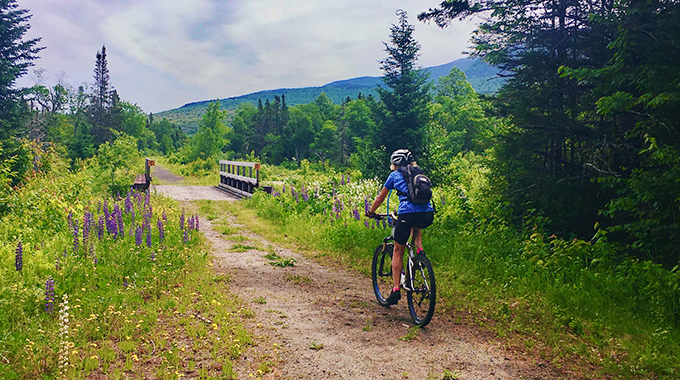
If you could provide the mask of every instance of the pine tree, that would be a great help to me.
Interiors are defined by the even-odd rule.
[[[94,73],[94,80],[90,104],[90,121],[92,125],[91,132],[94,136],[95,143],[97,146],[106,142],[112,141],[114,138],[111,128],[117,129],[118,118],[114,115],[109,115],[114,102],[118,100],[117,95],[110,84],[110,78],[107,63],[106,48],[104,44],[101,51],[96,52],[96,61]]]
[[[33,61],[40,57],[36,56],[44,47],[37,46],[41,38],[22,40],[30,27],[28,21],[31,16],[28,10],[19,8],[15,0],[0,0],[0,7],[0,142],[11,137],[15,137],[21,128],[21,118],[22,114],[19,95],[21,90],[14,88],[16,80],[27,72],[28,68],[33,65]]]
[[[386,155],[397,149],[404,148],[410,149],[417,157],[423,150],[424,128],[428,120],[429,114],[427,108],[430,100],[428,78],[428,74],[417,66],[417,60],[419,56],[420,46],[413,36],[414,26],[407,22],[407,12],[400,9],[397,13],[399,21],[391,26],[390,43],[384,43],[388,57],[380,62],[384,75],[382,79],[386,87],[380,86],[376,89],[384,107],[378,128],[373,137],[373,147],[385,146]]]

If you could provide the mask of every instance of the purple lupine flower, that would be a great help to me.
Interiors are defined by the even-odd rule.
[[[369,228],[369,224],[368,220],[365,220],[364,223],[366,228]]]
[[[183,230],[184,230],[185,214],[183,208],[180,218],[180,229]]]
[[[54,310],[54,281],[51,276],[49,276],[46,282],[45,289],[45,311],[49,314],[51,314]]]
[[[133,205],[130,197],[130,193],[129,191],[125,200],[125,213],[128,214],[133,210]]]
[[[15,268],[17,272],[21,272],[23,268],[23,247],[21,242],[18,242],[17,247],[15,253]]]
[[[198,231],[199,231],[199,217],[197,214],[195,217],[195,230]]]
[[[193,230],[194,228],[194,217],[192,216],[190,216],[188,222],[188,228],[189,230]]]
[[[155,258],[155,253],[152,249],[151,253],[150,258],[153,262],[154,261],[156,257]]]
[[[164,223],[167,223],[167,219],[166,212],[167,211],[163,210],[162,217]]]
[[[101,240],[103,235],[104,229],[104,216],[100,215],[97,226],[97,235],[99,240]]]
[[[280,196],[280,193],[277,191],[276,191],[272,194],[275,198],[276,197]]]
[[[187,230],[184,230],[183,240],[184,244],[187,244],[189,239],[188,238],[188,234]]]
[[[376,220],[376,226],[374,227],[379,228],[380,228],[380,220]]]
[[[125,288],[129,287],[128,286],[128,282],[126,277],[123,282],[124,289]]]
[[[94,255],[94,257],[93,262],[95,266],[98,264],[98,259],[97,255]]]
[[[367,214],[370,209],[370,203],[367,195],[365,198],[364,207],[365,205],[365,211]]]
[[[161,243],[164,239],[164,226],[162,221],[160,220],[162,219],[158,219],[157,222],[157,227],[159,231],[159,240]]]
[[[149,229],[146,234],[146,244],[149,249],[152,245],[152,239],[151,230]]]
[[[142,243],[142,227],[140,226],[138,226],[135,231],[135,240],[136,246],[140,246]]]
[[[116,212],[118,228],[118,232],[122,239],[124,236],[124,226],[122,217],[122,213],[117,204],[116,207]]]
[[[109,223],[110,225],[110,229],[113,236],[114,240],[117,240],[118,238],[118,231],[117,222],[115,218],[112,218]]]
[[[93,224],[93,215],[91,212],[87,211],[84,213],[83,230],[83,247],[87,250],[89,239],[90,232],[92,228]]]
[[[338,199],[335,201],[337,202],[337,206],[338,212],[341,211],[345,210],[344,203]]]
[[[342,174],[341,181],[341,183],[339,184],[344,185],[345,183],[345,179],[344,174]]]
[[[64,248],[64,250],[63,257],[67,257],[68,256],[67,252],[67,248]]]
[[[350,182],[350,175],[348,174],[346,179],[346,183],[349,184]]]
[[[359,211],[355,208],[352,212],[355,219],[358,221],[360,220],[360,215]]]
[[[58,258],[57,256],[55,263],[55,270],[58,271],[61,269],[60,262],[59,256]]]
[[[68,217],[68,223],[69,229],[72,229],[73,227],[73,214],[70,210],[67,219]]]
[[[302,195],[304,201],[307,202],[309,200],[309,196],[308,196],[307,192],[304,192]]]
[[[73,233],[72,231],[73,237],[73,250],[74,254],[78,252],[79,244],[79,239],[78,222],[76,219],[73,225]]]
[[[285,182],[282,189],[282,193],[285,194],[286,192],[286,187]]]
[[[387,228],[387,223],[386,219],[383,219],[382,221],[383,229]]]
[[[110,217],[110,213],[108,205],[108,200],[105,200],[103,206],[103,213],[106,220],[108,220]]]

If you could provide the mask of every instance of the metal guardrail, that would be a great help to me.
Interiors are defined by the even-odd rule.
[[[220,170],[220,183],[217,187],[240,197],[252,197],[253,193],[259,186],[259,177],[260,163],[219,160]]]

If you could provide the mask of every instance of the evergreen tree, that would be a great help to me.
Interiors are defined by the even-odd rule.
[[[96,59],[93,89],[90,104],[90,118],[92,126],[91,132],[94,137],[95,143],[97,146],[105,142],[112,141],[114,136],[110,129],[111,120],[107,120],[109,110],[112,106],[113,96],[107,64],[106,49],[104,45],[101,51],[96,52]]]
[[[107,65],[107,58],[105,44],[100,51],[96,52],[96,60],[94,80],[93,91],[93,101],[92,103],[96,112],[103,114],[110,105],[112,100],[111,98],[110,77]]]
[[[36,55],[44,48],[37,46],[41,39],[37,38],[26,40],[22,39],[31,26],[27,23],[31,16],[28,10],[19,8],[15,0],[1,0],[0,6],[0,142],[16,136],[22,128],[21,119],[23,114],[20,104],[20,94],[21,90],[14,88],[16,80],[27,72],[33,61],[40,57]],[[11,154],[11,150],[6,143],[2,153]]]
[[[380,62],[384,75],[382,79],[385,86],[378,86],[377,91],[384,107],[378,114],[378,126],[372,138],[374,148],[384,146],[386,155],[397,149],[404,148],[410,149],[417,158],[424,149],[423,145],[424,129],[429,119],[428,106],[430,100],[428,78],[428,74],[417,66],[420,46],[413,36],[414,26],[408,23],[406,11],[397,11],[398,23],[391,26],[390,43],[384,43],[388,57]]]

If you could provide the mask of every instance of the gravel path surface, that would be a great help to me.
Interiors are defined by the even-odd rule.
[[[223,191],[216,188],[217,187],[199,186],[188,186],[166,185],[151,185],[151,192],[155,191],[180,201],[189,201],[198,199],[213,200],[223,200],[234,201],[236,198]]]
[[[273,244],[239,225],[234,215],[228,215],[230,226],[239,232],[233,235],[225,235],[215,230],[209,220],[201,217],[202,232],[211,243],[215,270],[232,276],[231,291],[239,295],[255,312],[255,322],[251,327],[252,333],[261,337],[258,341],[280,348],[277,367],[263,379],[495,379],[504,380],[527,379],[572,379],[577,377],[564,373],[541,359],[521,356],[502,348],[502,344],[487,331],[474,326],[454,323],[451,316],[436,314],[431,323],[413,334],[413,340],[405,338],[413,325],[404,299],[396,307],[387,308],[379,306],[371,289],[370,277],[322,265],[312,259],[313,254],[304,255]],[[164,185],[155,185],[152,190],[180,200],[189,209],[196,208],[189,201],[202,199],[234,201],[233,197],[213,187]],[[273,252],[284,258],[295,258],[295,267],[275,267],[263,256]],[[240,378],[249,378],[247,373],[258,361],[257,354],[252,354],[241,362]]]

